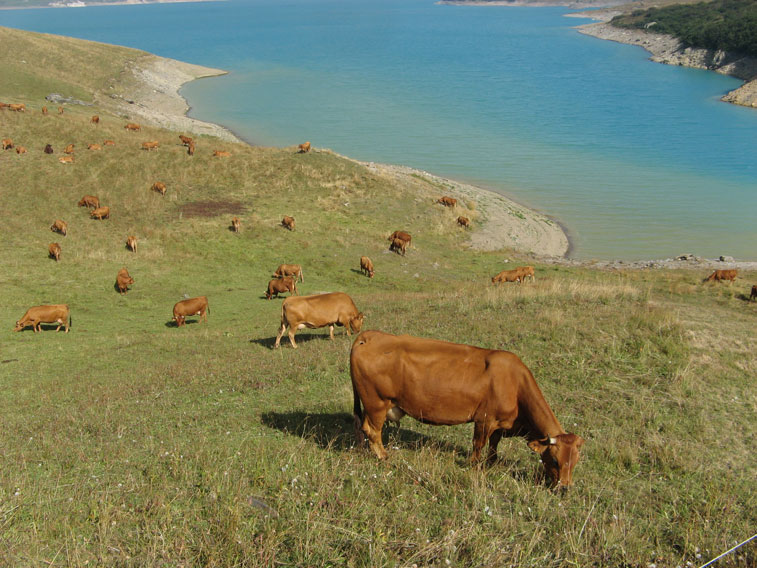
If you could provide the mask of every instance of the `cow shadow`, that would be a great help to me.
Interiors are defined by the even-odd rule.
[[[302,411],[292,411],[290,412],[266,412],[261,415],[261,422],[270,428],[276,429],[284,433],[312,441],[321,448],[342,451],[350,450],[358,444],[355,436],[353,415],[346,413],[325,413]],[[463,462],[467,462],[468,449],[449,442],[442,441],[388,422],[384,426],[382,433],[383,443],[390,448],[396,446],[406,449],[417,449],[423,446],[432,446],[444,452],[453,452],[464,457]]]
[[[179,327],[177,322],[174,320],[170,320],[164,324],[165,326],[166,327],[171,328],[175,328]],[[186,318],[183,325],[192,325],[197,324],[202,322],[199,318],[196,320],[187,320]]]
[[[299,347],[301,344],[316,340],[330,341],[327,330],[325,334],[311,333],[298,333],[295,337],[295,341]],[[276,336],[271,337],[250,339],[249,342],[273,349],[275,342]],[[285,348],[292,349],[287,332],[281,337],[281,348]],[[334,341],[338,341],[342,335],[337,333],[337,328],[335,328],[335,337]]]

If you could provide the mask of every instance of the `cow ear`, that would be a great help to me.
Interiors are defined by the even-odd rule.
[[[544,452],[549,446],[549,439],[545,440],[534,440],[528,443],[529,448],[535,452],[540,454]]]

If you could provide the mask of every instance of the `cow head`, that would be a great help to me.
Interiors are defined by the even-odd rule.
[[[360,311],[354,318],[350,320],[349,324],[351,328],[354,333],[359,333],[361,330],[363,322],[365,315]]]
[[[179,327],[183,325],[185,321],[185,316],[181,315],[176,315],[172,318],[176,323],[177,327]]]
[[[16,323],[13,331],[16,332],[21,331],[25,326],[22,322],[18,321]]]
[[[577,435],[570,433],[565,433],[553,438],[549,437],[544,439],[531,441],[528,445],[534,451],[540,454],[547,476],[556,487],[566,488],[572,485],[572,472],[580,457],[579,448],[584,444],[584,439]]]

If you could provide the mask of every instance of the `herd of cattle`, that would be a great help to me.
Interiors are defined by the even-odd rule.
[[[361,442],[367,437],[371,449],[381,460],[388,456],[380,438],[385,420],[398,422],[405,414],[428,424],[445,425],[474,422],[472,461],[479,462],[483,447],[488,443],[487,463],[496,461],[498,444],[502,437],[525,436],[530,448],[540,454],[547,476],[556,486],[569,487],[584,439],[564,430],[546,401],[530,370],[514,353],[403,335],[399,336],[377,331],[361,331],[365,316],[357,308],[351,297],[342,292],[297,297],[297,282],[304,282],[302,266],[282,263],[272,275],[265,293],[267,300],[289,291],[281,306],[280,326],[273,348],[279,348],[282,337],[287,331],[292,348],[296,349],[295,334],[299,329],[329,327],[329,337],[334,340],[334,326],[344,327],[347,335],[358,334],[350,352],[350,369],[353,391],[355,434]],[[63,328],[67,334],[72,323],[69,306],[62,304],[31,307],[16,324],[14,332],[29,326],[37,333],[42,323],[57,324],[56,332]],[[176,302],[171,319],[181,328],[188,317],[197,316],[206,323],[209,306],[207,297],[201,296]],[[491,277],[493,284],[536,280],[533,266],[522,266]],[[98,219],[109,219],[110,209],[101,205],[97,196],[84,195],[77,206],[91,208],[90,217]],[[389,236],[390,250],[404,256],[412,241],[410,233],[397,230]],[[124,266],[117,274],[115,287],[120,294],[126,294],[134,281]],[[737,270],[717,270],[704,281],[735,281]],[[370,257],[360,256],[360,271],[369,278],[374,278],[375,269]],[[49,228],[65,237],[68,231],[67,223],[59,218]],[[60,243],[49,243],[48,254],[57,261],[62,257]],[[291,231],[295,229],[295,218],[285,215],[280,225]],[[191,156],[195,149],[193,138],[179,135]],[[130,234],[125,242],[130,251],[137,253],[137,237]],[[444,195],[437,202],[447,207],[456,207],[457,200]],[[150,188],[165,196],[166,184],[156,181]],[[142,148],[149,151],[159,148],[157,140],[142,143]],[[0,104],[0,108],[24,112],[25,106]],[[241,232],[241,220],[234,216],[230,229]],[[456,221],[461,227],[470,228],[470,220],[461,216]],[[300,153],[308,153],[312,145],[308,141],[297,148]],[[124,127],[130,131],[141,131],[139,124],[129,123]],[[13,140],[3,139],[3,149],[13,148]],[[750,300],[757,299],[756,284],[752,288]],[[215,156],[230,156],[229,152],[215,151]],[[91,124],[100,124],[99,116],[92,116]],[[74,151],[73,143],[65,151],[72,156]],[[44,152],[53,153],[49,143]]]

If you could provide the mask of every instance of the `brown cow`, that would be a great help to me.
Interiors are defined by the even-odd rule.
[[[405,256],[406,252],[406,248],[408,244],[408,241],[398,238],[393,238],[389,248],[390,252],[391,251],[397,252],[397,254],[402,254],[400,255]]]
[[[95,196],[89,195],[84,195],[77,204],[79,207],[83,206],[96,208],[100,207],[99,197]]]
[[[704,279],[704,282],[711,281],[723,281],[727,280],[732,283],[738,275],[738,269],[728,269],[726,270],[716,270],[710,275]]]
[[[58,158],[59,162],[62,163],[74,163],[74,156],[63,156]]]
[[[27,149],[23,146],[17,146],[16,149],[16,153],[20,155],[21,154],[27,153]]]
[[[392,241],[395,239],[400,239],[406,241],[409,247],[411,243],[412,238],[410,234],[404,231],[398,231],[395,231],[389,236],[388,241]]]
[[[403,335],[397,336],[377,331],[367,331],[360,334],[353,343],[350,359],[356,433],[359,442],[368,437],[370,447],[381,460],[388,456],[380,438],[385,419],[397,421],[406,414],[425,423],[435,425],[452,425],[474,422],[472,462],[478,462],[484,445],[489,442],[487,461],[491,464],[497,460],[497,446],[502,436],[524,436],[531,449],[540,454],[548,477],[558,486],[566,487],[572,485],[572,472],[579,458],[579,450],[585,441],[579,436],[565,432],[546,401],[531,372],[517,356],[510,352]]]
[[[464,228],[470,228],[470,222],[469,218],[463,216],[459,216],[457,219],[458,226],[459,225]]]
[[[21,103],[15,104],[12,103],[8,105],[9,110],[19,112],[25,112],[26,108],[24,103]]]
[[[304,142],[306,143],[299,144],[298,148],[298,152],[301,153],[305,153],[309,152],[311,147],[311,143],[308,141]]]
[[[360,256],[360,268],[361,272],[365,273],[369,278],[373,278],[375,273],[373,264],[371,259],[365,256]]]
[[[521,283],[524,276],[522,272],[519,268],[515,268],[517,269],[503,271],[493,277],[492,278],[492,283],[495,284],[506,282],[516,282]]]
[[[295,277],[285,277],[283,278],[275,278],[269,281],[266,293],[266,299],[272,299],[275,295],[277,298],[279,293],[290,292],[291,296],[297,294]]]
[[[214,157],[230,157],[231,155],[232,154],[228,151],[216,150],[212,153]]]
[[[176,303],[173,309],[173,321],[175,321],[178,327],[184,325],[187,316],[199,315],[201,319],[207,322],[207,313],[209,309],[207,297],[203,296],[181,301]]]
[[[59,243],[50,243],[48,247],[48,257],[53,258],[58,262],[61,254],[61,248]]]
[[[63,106],[59,106],[58,109],[58,114],[61,115],[64,113],[64,109]]]
[[[108,206],[103,206],[95,209],[89,214],[91,218],[100,220],[104,219],[108,219],[110,215],[110,211]]]
[[[48,108],[45,106],[43,106],[41,110],[42,114],[44,115],[48,115]]]
[[[161,193],[161,195],[165,195],[166,191],[166,184],[160,181],[156,181],[151,187],[151,190],[157,192]]]
[[[9,106],[8,103],[6,103],[0,102],[0,110],[3,109],[4,109]]]
[[[347,294],[339,292],[325,294],[297,297],[291,296],[285,299],[282,305],[281,327],[275,341],[274,348],[278,348],[282,337],[289,327],[288,335],[293,348],[297,348],[294,337],[297,330],[307,327],[311,329],[329,326],[329,333],[332,341],[334,325],[344,326],[349,336],[351,330],[358,334],[361,329],[364,317],[363,313],[358,311],[353,301]]]
[[[2,149],[4,150],[11,149],[13,148],[13,144],[12,139],[8,138],[4,138],[6,139],[2,139]]]
[[[91,118],[91,124],[98,125],[99,125],[100,119],[98,115],[93,115]]]
[[[183,145],[188,145],[193,143],[193,139],[194,138],[183,135],[179,135],[179,137]]]
[[[281,264],[279,266],[271,277],[274,278],[280,278],[288,276],[293,276],[296,280],[298,277],[300,282],[304,282],[303,273],[301,266],[297,264]]]
[[[454,208],[456,206],[457,200],[453,198],[447,196],[443,196],[436,202],[448,207],[452,207]]]
[[[51,227],[50,226],[51,231],[60,233],[64,236],[67,236],[67,222],[60,220],[55,220]]]
[[[241,222],[239,218],[235,216],[235,217],[232,218],[231,225],[232,230],[237,233],[241,232]]]
[[[135,236],[128,236],[126,242],[126,247],[132,251],[132,252],[137,253],[137,237]]]
[[[59,323],[56,332],[63,326],[67,334],[72,323],[69,309],[67,305],[63,304],[60,305],[42,305],[29,308],[24,315],[16,324],[14,331],[18,332],[30,325],[31,325],[35,333],[41,331],[40,323]]]
[[[188,155],[193,156],[195,152],[195,146],[194,142],[192,142],[187,145],[187,151]]]
[[[117,275],[116,282],[116,286],[120,294],[123,295],[127,293],[129,285],[133,285],[135,281],[129,274],[127,269],[125,268],[120,269]]]
[[[102,146],[98,144],[94,143],[90,144],[88,144],[87,149],[90,150],[102,150]]]
[[[64,148],[64,153],[69,154],[73,154],[74,152],[74,145],[73,143],[68,145]]]
[[[50,144],[46,144],[45,148],[44,149],[44,153],[49,154],[53,154],[54,152],[53,148]]]
[[[115,142],[112,140],[108,139],[103,142],[103,146],[115,146]]]
[[[139,131],[141,130],[141,126],[137,123],[127,123],[124,128],[129,131],[133,131],[134,132]]]
[[[526,278],[530,277],[532,281],[535,281],[535,272],[533,266],[523,266],[515,268],[521,272],[521,281],[525,281]]]
[[[285,228],[291,231],[293,231],[295,227],[295,219],[292,217],[288,216],[284,216],[282,220],[281,225]]]
[[[148,151],[156,149],[160,146],[158,141],[146,141],[141,144],[141,148],[144,150],[148,150]]]
[[[757,300],[757,285],[753,285],[751,289],[750,300],[751,301]]]

